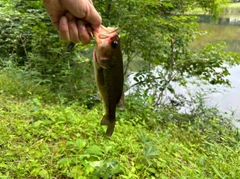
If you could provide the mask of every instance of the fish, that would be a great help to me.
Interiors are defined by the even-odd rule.
[[[116,120],[116,108],[119,103],[123,103],[123,87],[124,81],[123,62],[122,53],[120,43],[120,37],[117,28],[109,27],[105,27],[101,24],[99,31],[93,31],[93,36],[95,37],[96,45],[93,54],[93,62],[95,78],[98,90],[105,107],[105,113],[102,119],[100,125],[107,125],[106,135],[110,137],[114,131]]]

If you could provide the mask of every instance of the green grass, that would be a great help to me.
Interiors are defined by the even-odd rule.
[[[158,113],[147,107],[143,107],[136,101],[131,101],[127,98],[125,111],[117,113],[118,121],[113,135],[110,139],[104,135],[106,128],[99,125],[103,112],[103,108],[101,104],[90,110],[81,104],[64,105],[59,102],[51,103],[44,99],[48,97],[54,99],[54,94],[46,93],[46,88],[28,83],[29,90],[21,91],[20,98],[16,92],[19,81],[4,73],[0,75],[1,86],[0,105],[0,178],[47,178],[52,179],[75,178],[120,178],[140,178],[159,178],[163,179],[176,178],[180,179],[187,178],[209,179],[218,178],[240,178],[240,150],[239,135],[236,129],[232,128],[221,116],[210,109],[204,109],[208,116],[198,115],[200,116],[181,115],[173,112],[168,109]],[[26,96],[30,91],[32,95]],[[32,89],[38,90],[32,93]],[[3,84],[8,81],[7,86]]]

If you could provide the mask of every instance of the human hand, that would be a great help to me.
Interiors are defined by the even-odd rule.
[[[50,16],[52,22],[56,27],[58,30],[60,37],[64,40],[70,40],[75,43],[82,42],[82,44],[86,44],[90,43],[91,33],[93,30],[98,31],[99,28],[102,21],[102,20],[100,16],[94,7],[91,0],[43,0],[44,5],[47,11]]]

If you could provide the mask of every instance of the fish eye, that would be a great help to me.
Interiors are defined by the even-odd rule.
[[[111,44],[111,45],[113,48],[117,48],[118,44],[118,42],[117,41],[113,41]]]

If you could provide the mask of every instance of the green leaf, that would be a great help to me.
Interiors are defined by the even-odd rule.
[[[82,150],[86,145],[87,144],[86,140],[78,139],[75,141],[75,144],[78,149],[78,150]]]
[[[70,158],[64,158],[60,159],[57,163],[60,167],[69,167],[72,161],[72,159]]]
[[[96,145],[91,145],[93,146],[89,146],[85,151],[86,154],[103,155],[103,149],[100,147]]]
[[[0,163],[0,168],[3,168],[8,169],[10,167],[4,163]]]

